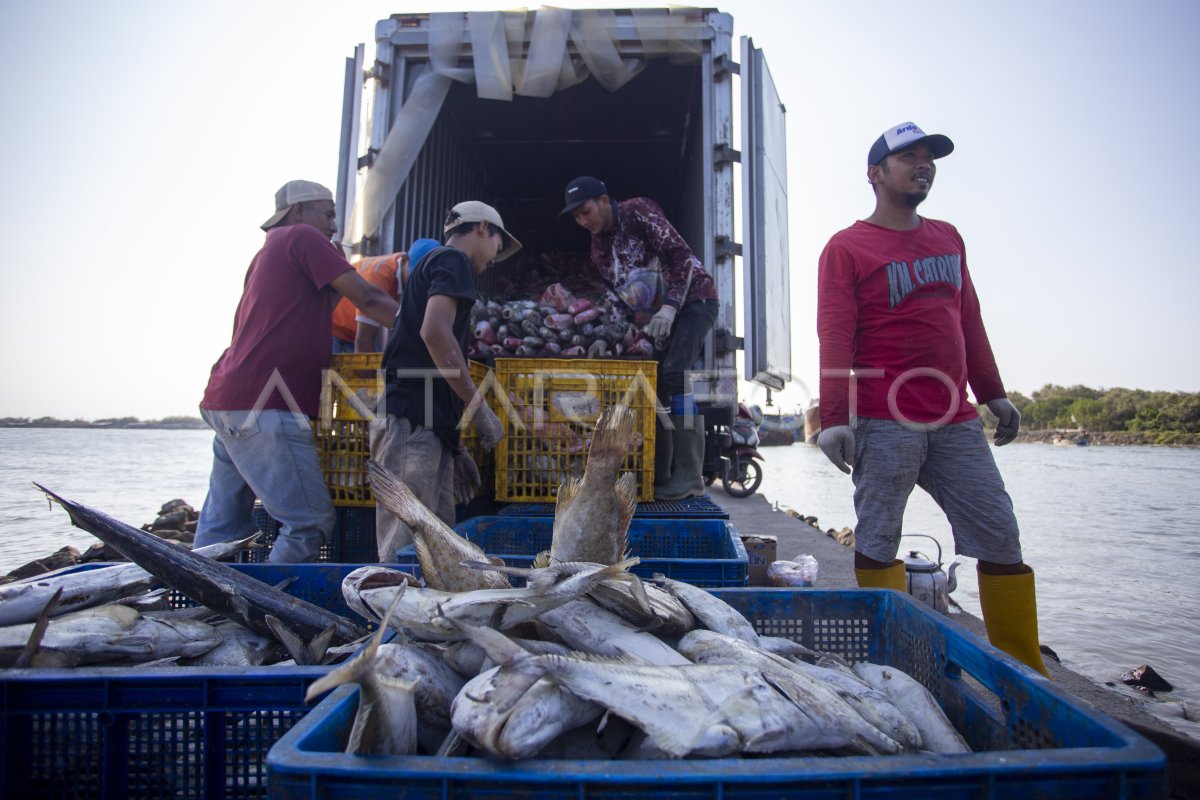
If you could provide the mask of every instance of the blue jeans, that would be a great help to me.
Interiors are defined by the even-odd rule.
[[[217,411],[201,409],[201,417],[215,432],[213,446],[214,456],[209,488],[198,522],[194,547],[245,537],[257,531],[251,514],[256,497],[261,500],[267,513],[281,525],[268,560],[274,564],[316,561],[321,544],[333,535],[336,516],[320,467],[311,427],[305,419],[302,424],[292,412],[283,410],[241,411]]]
[[[332,339],[332,354],[338,354],[355,353],[355,346],[353,341],[349,342],[340,339],[335,336]]]

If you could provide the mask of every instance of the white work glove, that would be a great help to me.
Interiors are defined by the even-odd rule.
[[[849,474],[854,461],[855,451],[855,439],[852,429],[847,425],[841,425],[821,430],[817,442],[818,446],[830,461],[839,469],[845,473]]]
[[[997,417],[998,422],[993,437],[996,446],[1002,446],[1011,442],[1016,438],[1019,430],[1021,417],[1020,413],[1009,399],[1005,397],[987,401],[986,405],[990,412]]]
[[[467,413],[473,413],[473,420],[480,438],[480,442],[484,450],[488,452],[493,450],[506,433],[503,425],[494,412],[484,403],[480,402],[473,410],[469,409]]]
[[[481,484],[481,477],[477,467],[472,458],[465,448],[460,445],[453,459],[453,491],[455,503],[461,505],[469,503],[474,497]]]
[[[646,324],[643,329],[645,334],[654,341],[656,349],[664,350],[678,310],[672,306],[664,304],[660,309]]]

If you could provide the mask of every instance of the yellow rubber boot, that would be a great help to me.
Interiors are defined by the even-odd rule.
[[[977,570],[981,609],[989,640],[991,644],[1048,677],[1048,672],[1043,662],[1039,646],[1034,575],[1032,571],[1024,574],[1008,575],[993,575],[982,573]]]
[[[886,588],[893,589],[903,592],[907,592],[907,582],[904,561],[897,560],[890,566],[883,569],[871,569],[855,568],[855,574],[859,588]]]

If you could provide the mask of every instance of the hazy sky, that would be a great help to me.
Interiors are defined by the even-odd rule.
[[[884,128],[906,119],[955,139],[956,153],[940,162],[936,186],[921,213],[955,223],[964,235],[987,326],[1007,387],[1026,393],[1049,383],[1199,391],[1199,232],[1190,180],[1200,173],[1200,119],[1195,82],[1200,73],[1200,5],[1189,0],[888,4],[863,0],[732,2],[718,5],[763,49],[788,112],[793,371],[806,387],[816,385],[815,278],[817,256],[830,235],[872,211],[864,164],[868,145]],[[6,185],[0,271],[3,277],[0,416],[84,417],[194,415],[211,366],[228,343],[244,273],[263,236],[257,226],[272,212],[274,190],[293,177],[336,183],[344,60],[361,41],[372,58],[374,22],[393,13],[443,10],[441,3],[218,0],[8,1],[0,5],[0,173]],[[444,5],[462,10],[506,8],[507,4],[476,2]]]

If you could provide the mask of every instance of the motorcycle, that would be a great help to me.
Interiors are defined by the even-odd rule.
[[[706,424],[706,450],[704,466],[702,472],[705,485],[710,486],[719,477],[727,494],[736,497],[747,497],[755,493],[761,485],[764,473],[760,462],[764,460],[757,449],[759,442],[758,428],[762,413],[756,406],[752,409],[739,402],[737,415],[728,426],[714,414],[713,424]],[[758,411],[758,420],[755,419],[754,411]]]

